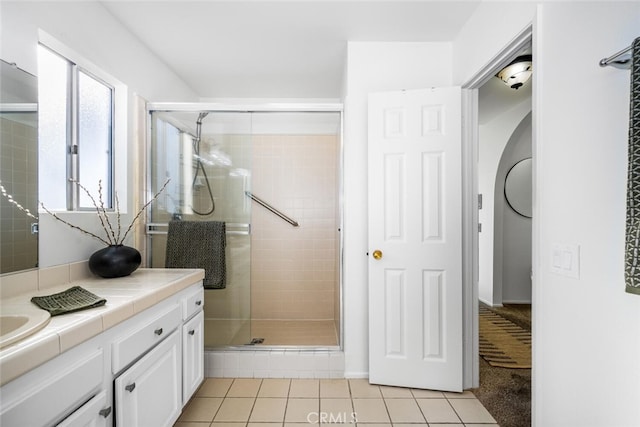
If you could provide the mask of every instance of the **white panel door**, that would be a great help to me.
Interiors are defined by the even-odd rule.
[[[458,87],[370,94],[369,100],[368,136],[369,152],[369,371],[370,383],[451,391],[462,391],[462,258],[461,91]]]

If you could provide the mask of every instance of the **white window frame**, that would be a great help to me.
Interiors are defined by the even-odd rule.
[[[120,211],[124,213],[127,209],[127,193],[126,189],[127,171],[127,101],[128,90],[127,86],[85,57],[48,34],[39,30],[39,43],[73,64],[75,77],[80,71],[97,80],[112,89],[112,119],[110,172],[111,182],[107,184],[111,187],[112,211],[115,206],[115,196],[117,192]],[[79,207],[79,187],[68,181],[66,207],[66,211],[93,211],[91,207]],[[67,178],[77,179],[77,156],[70,156],[74,164],[67,164]],[[71,145],[78,144],[76,130],[71,130]],[[77,112],[71,112],[72,127],[76,127]],[[47,164],[42,162],[39,167],[46,168]],[[72,82],[72,85],[77,86],[77,82]]]

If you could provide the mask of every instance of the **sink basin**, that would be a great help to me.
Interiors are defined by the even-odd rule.
[[[0,337],[11,333],[18,329],[24,325],[29,321],[29,317],[25,316],[15,315],[17,316],[8,315],[6,316],[0,316]]]
[[[38,331],[47,325],[50,319],[50,314],[46,311],[38,309],[34,307],[24,305],[14,306],[9,305],[4,307],[4,304],[0,310],[0,347],[1,348],[10,345]]]

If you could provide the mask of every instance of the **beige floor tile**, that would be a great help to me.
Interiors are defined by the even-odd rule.
[[[468,423],[463,425],[466,427],[501,427],[497,424],[484,424],[486,423],[478,424],[473,424],[475,423],[469,424]],[[446,427],[452,426],[451,425],[451,424],[447,424]],[[441,427],[437,425],[436,425],[436,427]]]
[[[496,421],[477,399],[451,399],[449,402],[460,418],[463,423],[496,423]]]
[[[354,398],[353,401],[354,413],[358,424],[363,423],[389,423],[390,419],[383,399],[373,399],[375,398],[360,399]]]
[[[217,422],[244,422],[248,421],[255,399],[253,398],[225,398],[214,420]]]
[[[194,397],[183,411],[178,421],[183,422],[211,422],[222,403],[223,398],[206,398]]]
[[[320,398],[350,398],[350,393],[348,380],[344,379],[320,379]]]
[[[319,380],[315,379],[292,379],[290,385],[289,398],[319,398]]]
[[[312,427],[315,425],[306,422],[302,423],[293,423],[285,422],[284,425],[284,427]],[[316,426],[318,425],[316,424],[315,424]]]
[[[319,399],[303,398],[289,398],[287,404],[285,417],[284,419],[285,423],[312,423],[317,420],[319,416],[318,414],[320,410],[320,403]]]
[[[381,398],[382,396],[380,391],[380,387],[377,385],[370,384],[367,379],[350,379],[349,382],[351,393],[352,398]]]
[[[258,393],[262,380],[260,379],[236,378],[233,382],[227,394],[227,397],[256,397]]]
[[[259,422],[261,423],[255,422],[256,423],[249,422],[246,427],[282,427],[282,422]],[[214,426],[212,427],[216,427],[218,426]]]
[[[425,422],[421,423],[395,423],[394,422],[393,427],[413,427],[426,426],[431,427],[432,425],[433,424],[428,424]],[[453,427],[458,426],[464,426],[461,424],[452,424],[448,425]]]
[[[412,394],[416,398],[444,398],[444,396],[443,392],[432,390],[415,389],[411,389]]]
[[[461,393],[449,392],[444,392],[445,397],[449,399],[476,399],[476,397],[471,391],[467,390],[466,390]]]
[[[392,423],[424,423],[425,420],[419,408],[414,399],[393,398],[391,399],[386,399],[385,401]]]
[[[437,423],[435,424],[431,423],[430,422],[429,427],[467,427],[470,425],[467,425],[459,423],[449,423],[441,424]],[[491,425],[482,425],[482,427],[491,427]]]
[[[175,423],[173,427],[209,427],[211,423],[207,422],[181,422],[179,421]]]
[[[428,423],[461,423],[460,419],[456,414],[452,407],[446,399],[416,399]]]
[[[347,398],[340,398],[336,399],[330,398],[320,398],[320,424],[351,424],[355,417],[352,405],[351,399]]]
[[[243,427],[247,426],[245,422],[215,422],[214,420],[214,422],[210,424],[211,425],[207,427]]]
[[[400,387],[384,386],[380,386],[380,389],[384,398],[413,398],[411,391],[411,389],[407,388]]]
[[[233,378],[207,378],[198,390],[196,396],[199,397],[225,397],[230,387],[233,382]]]
[[[285,415],[285,410],[287,402],[287,398],[257,398],[255,403],[248,422],[283,422]]]
[[[288,396],[291,379],[263,379],[258,395],[258,397],[286,397]]]
[[[392,427],[392,424],[388,423],[362,423],[358,422],[355,427]],[[419,424],[413,424],[409,425],[406,425],[406,427],[415,427],[421,425]]]

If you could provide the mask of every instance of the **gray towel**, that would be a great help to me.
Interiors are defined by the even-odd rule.
[[[215,289],[224,289],[226,285],[226,262],[225,257],[226,235],[226,227],[224,222],[212,221],[169,221],[165,264],[166,268],[202,268],[206,271],[203,283],[204,288]]]
[[[630,113],[628,159],[627,198],[625,248],[625,272],[626,292],[640,295],[640,37],[635,39],[632,46],[630,104]]]

